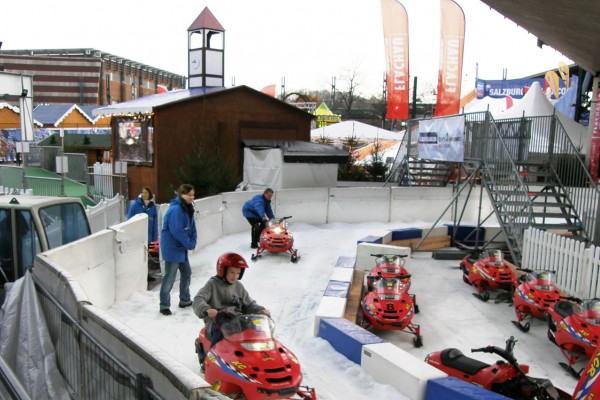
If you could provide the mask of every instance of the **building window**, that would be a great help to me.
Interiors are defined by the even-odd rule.
[[[117,119],[117,136],[115,141],[117,145],[115,151],[115,160],[128,162],[130,164],[152,166],[153,160],[153,128],[151,125],[151,120],[141,121],[130,119]]]

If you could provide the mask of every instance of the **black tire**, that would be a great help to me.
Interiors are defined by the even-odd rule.
[[[292,255],[291,258],[291,262],[293,263],[297,263],[298,261],[298,256],[294,255]]]
[[[416,314],[420,312],[419,306],[416,304],[414,304],[415,315]]]

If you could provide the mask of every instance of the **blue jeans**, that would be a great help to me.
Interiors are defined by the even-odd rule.
[[[180,303],[189,303],[191,300],[190,292],[189,288],[191,279],[191,269],[187,255],[185,261],[180,263],[165,261],[165,275],[162,280],[160,292],[160,308],[161,310],[170,308],[170,293],[172,288],[173,288],[178,269],[181,275],[180,279],[179,292]]]

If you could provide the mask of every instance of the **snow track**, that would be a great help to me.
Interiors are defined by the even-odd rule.
[[[325,341],[313,336],[314,315],[338,257],[356,255],[356,241],[375,232],[417,226],[413,224],[390,223],[332,224],[317,226],[291,223],[291,229],[301,258],[297,264],[291,264],[289,254],[267,254],[256,262],[250,262],[249,231],[224,237],[191,256],[192,274],[191,292],[193,296],[215,272],[215,264],[219,255],[227,251],[238,252],[251,264],[242,281],[252,297],[270,310],[276,325],[275,335],[282,343],[296,354],[302,365],[305,385],[315,387],[319,400],[404,399],[392,386],[379,384],[359,366],[338,353]],[[529,364],[531,376],[549,377],[554,384],[571,393],[577,383],[557,363],[563,360],[558,348],[547,340],[544,321],[534,321],[530,333],[521,333],[510,321],[515,319],[514,309],[505,303],[481,302],[472,295],[473,289],[462,281],[457,260],[434,260],[429,253],[417,253],[407,260],[406,266],[412,275],[411,293],[415,293],[421,312],[413,318],[413,322],[421,324],[424,346],[418,349],[412,345],[412,334],[391,331],[377,332],[385,339],[421,359],[430,352],[449,347],[456,347],[468,355],[471,348],[493,345],[502,346],[511,334],[518,340],[514,353],[520,362]],[[151,291],[136,294],[126,301],[115,303],[109,312],[195,372],[201,374],[194,348],[194,341],[203,325],[190,308],[178,309],[178,281],[172,291],[172,316],[165,317],[159,314],[158,286]],[[490,362],[496,359],[486,359],[484,354],[477,354],[476,358]]]

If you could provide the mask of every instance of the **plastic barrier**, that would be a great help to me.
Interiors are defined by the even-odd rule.
[[[425,396],[425,400],[437,400],[441,399],[448,400],[494,400],[509,399],[509,398],[464,381],[454,377],[446,377],[448,378],[433,379],[428,381]]]
[[[396,229],[391,231],[391,239],[392,241],[399,240],[417,238],[421,238],[423,235],[423,231],[422,229],[414,228],[407,228],[403,229]]]
[[[425,395],[428,381],[433,379],[447,377],[445,373],[415,357],[407,352],[390,343],[367,344],[362,348],[361,367],[373,377],[377,381],[384,384],[388,384],[396,388],[402,394],[411,399],[418,400],[425,399]]]
[[[350,360],[360,365],[361,359],[362,349],[364,345],[379,343],[384,343],[384,340],[363,328],[343,318],[324,318],[320,320],[318,336],[327,341],[340,353],[345,356]]]

